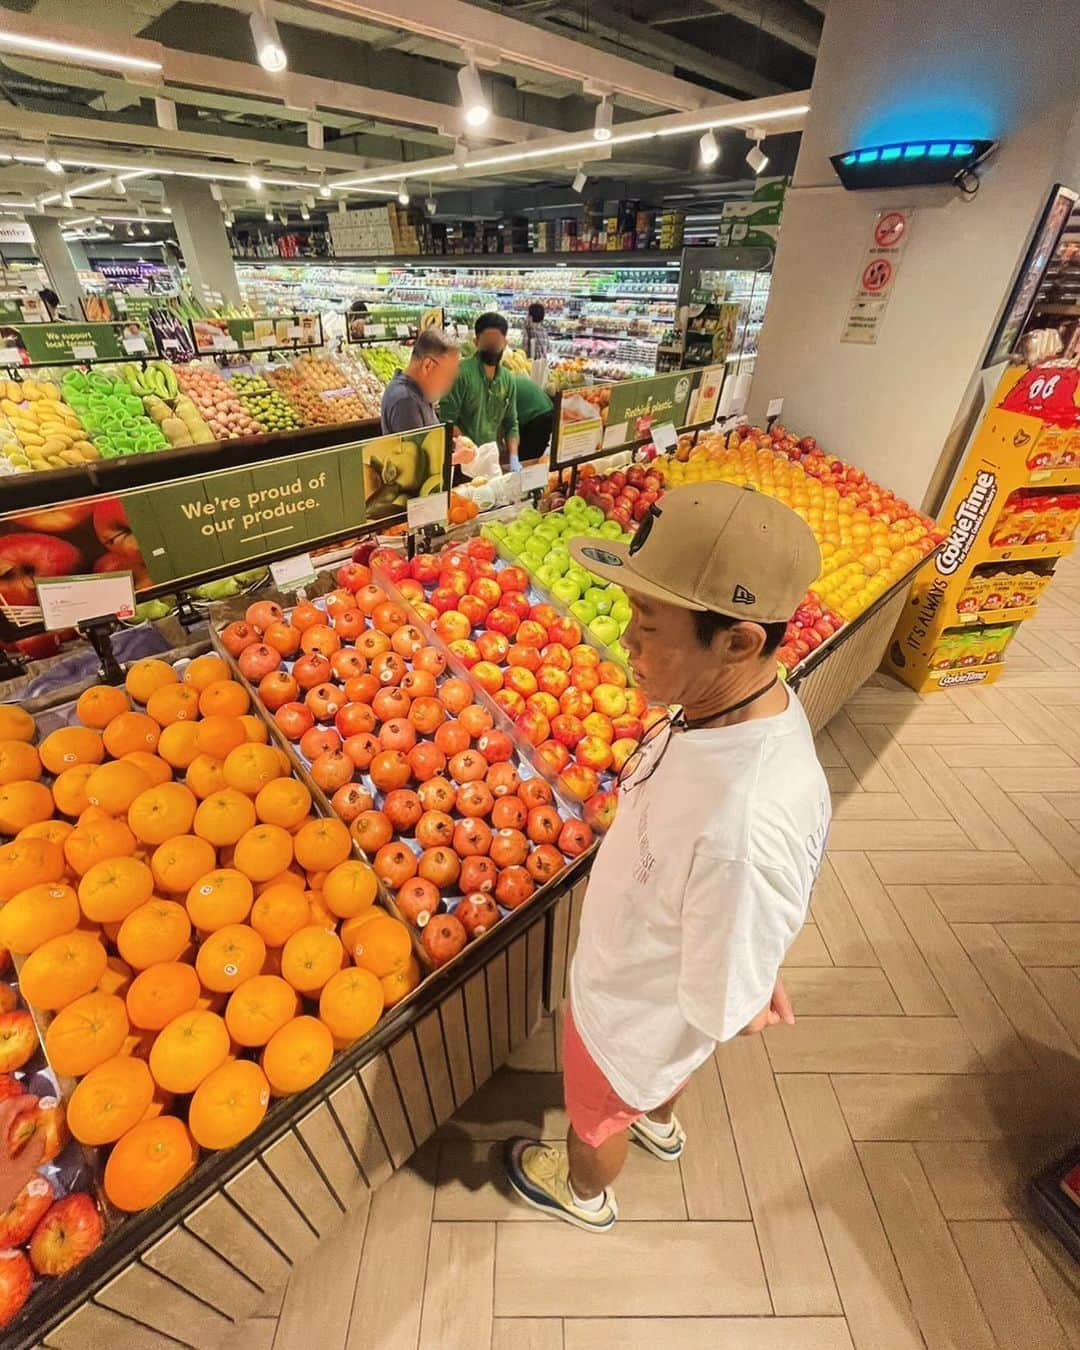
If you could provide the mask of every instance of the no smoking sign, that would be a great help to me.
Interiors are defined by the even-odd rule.
[[[882,214],[877,220],[874,231],[874,241],[880,248],[895,248],[904,236],[908,226],[908,218],[905,213],[897,211],[892,211]]]
[[[896,279],[900,261],[910,233],[913,213],[905,209],[879,211],[875,216],[866,249],[861,260],[854,293],[841,337],[841,341],[868,344],[875,344]]]
[[[890,283],[893,273],[893,266],[888,260],[879,258],[867,264],[862,272],[861,285],[863,290],[875,294],[880,294]]]

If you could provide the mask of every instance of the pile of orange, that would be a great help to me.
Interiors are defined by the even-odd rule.
[[[0,706],[0,945],[23,958],[19,987],[28,1003],[53,1015],[45,1036],[45,1051],[58,1074],[78,1080],[66,1110],[71,1134],[88,1146],[112,1146],[104,1171],[105,1193],[118,1208],[132,1212],[154,1204],[193,1169],[200,1149],[230,1148],[257,1128],[272,1098],[304,1090],[325,1074],[334,1053],[370,1031],[384,1011],[415,987],[421,978],[407,927],[376,906],[376,874],[351,856],[350,832],[340,820],[315,817],[307,788],[291,776],[287,755],[270,745],[264,721],[248,712],[248,695],[218,656],[205,654],[178,671],[157,658],[139,661],[128,670],[124,689],[97,685],[78,697],[73,722],[40,736],[33,718],[17,707]]]

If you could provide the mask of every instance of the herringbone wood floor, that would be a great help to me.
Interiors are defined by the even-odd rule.
[[[696,1077],[680,1109],[690,1140],[681,1166],[664,1165],[635,1150],[618,1189],[622,1218],[608,1237],[581,1234],[513,1204],[499,1176],[496,1141],[512,1133],[562,1137],[558,1026],[548,1022],[507,1068],[295,1273],[287,1289],[230,1341],[237,1350],[411,1350],[909,1350],[1080,1347],[1080,1278],[1070,1259],[1030,1218],[1022,1188],[1035,1167],[1080,1135],[1080,565],[1059,578],[1012,648],[1002,684],[921,699],[880,677],[859,693],[819,739],[836,806],[828,860],[785,973],[798,1015],[798,1026],[726,1045]]]

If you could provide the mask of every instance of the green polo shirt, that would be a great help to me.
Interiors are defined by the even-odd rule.
[[[478,353],[471,358],[462,361],[453,387],[440,403],[439,410],[441,419],[458,427],[478,445],[493,441],[519,437],[519,429],[515,383],[512,373],[501,363],[492,379],[488,378]]]
[[[539,416],[552,411],[553,403],[542,388],[529,375],[517,374],[514,377],[518,421],[521,426],[525,426]]]

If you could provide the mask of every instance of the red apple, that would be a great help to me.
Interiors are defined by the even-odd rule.
[[[9,1324],[25,1303],[30,1293],[34,1280],[34,1274],[29,1260],[22,1251],[15,1249],[0,1251],[0,1328]]]
[[[586,735],[577,744],[575,748],[575,756],[579,763],[599,773],[609,769],[612,763],[612,754],[609,742],[597,736]]]
[[[572,649],[581,642],[581,627],[575,619],[556,615],[555,620],[547,626],[549,642],[560,644],[568,649]]]
[[[520,625],[520,620],[517,614],[511,609],[501,605],[491,609],[487,616],[487,623],[490,630],[504,635],[508,638],[516,635]]]
[[[32,1058],[38,1047],[38,1039],[31,1014],[23,1009],[0,1014],[0,1072],[8,1073],[21,1068]]]
[[[539,690],[550,694],[557,699],[569,687],[570,679],[568,672],[551,665],[542,665],[537,673],[537,683]]]
[[[28,1241],[38,1223],[53,1203],[55,1193],[49,1180],[43,1174],[37,1174],[27,1182],[22,1190],[5,1210],[0,1213],[0,1247],[5,1249],[20,1246]]]
[[[593,701],[597,711],[609,718],[624,716],[626,709],[626,698],[624,688],[611,683],[599,683],[592,692]]]
[[[543,742],[537,749],[538,754],[550,768],[556,772],[560,772],[570,762],[570,753],[566,746],[553,738]]]
[[[504,687],[513,690],[525,700],[537,691],[536,678],[532,671],[523,666],[513,665],[507,668],[503,677]]]
[[[617,739],[610,746],[612,758],[611,768],[614,773],[618,773],[637,748],[638,742],[633,740],[625,739]]]
[[[560,713],[560,702],[551,694],[545,691],[540,691],[526,698],[526,708],[537,710],[550,720]]]
[[[525,700],[516,690],[503,687],[495,691],[492,696],[494,701],[513,721],[525,710]]]
[[[600,738],[610,744],[616,739],[613,725],[609,717],[598,711],[594,711],[582,719],[586,734]]]
[[[499,584],[503,592],[526,592],[529,587],[529,575],[523,569],[515,566],[510,566],[499,571],[498,578]]]
[[[53,1276],[63,1274],[79,1264],[100,1245],[103,1237],[103,1224],[95,1201],[87,1192],[76,1192],[56,1201],[37,1226],[31,1239],[29,1250],[31,1264],[38,1274]]]
[[[615,817],[617,805],[617,796],[613,791],[597,792],[584,803],[583,813],[585,822],[596,832],[603,833],[609,829]]]
[[[599,777],[595,770],[586,765],[570,762],[561,771],[560,780],[567,794],[577,801],[584,802],[599,790]]]
[[[612,727],[615,739],[628,739],[639,741],[644,734],[644,728],[640,718],[626,715],[612,719]]]
[[[576,716],[560,713],[550,723],[552,737],[557,741],[572,750],[587,734],[585,727],[581,720]]]
[[[529,647],[520,644],[516,644],[510,647],[507,658],[510,667],[522,667],[527,669],[531,672],[536,672],[542,663],[542,659],[539,650],[534,647]]]
[[[537,709],[527,707],[517,720],[516,725],[519,732],[530,745],[538,746],[551,735],[550,723],[545,715]]]
[[[484,630],[475,641],[484,661],[500,664],[506,661],[510,646],[509,640],[505,634],[498,631]]]

